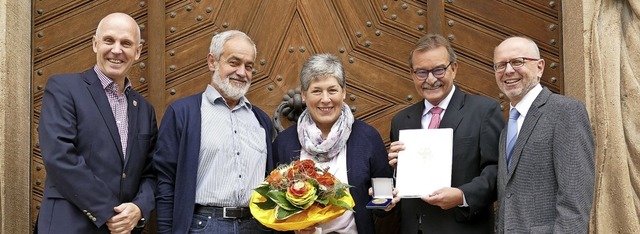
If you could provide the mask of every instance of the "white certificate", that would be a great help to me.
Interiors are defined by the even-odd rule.
[[[453,133],[453,129],[449,128],[444,128],[440,129],[416,129],[400,130],[399,135],[399,141],[404,142],[405,150],[399,152],[398,156],[396,176],[396,185],[399,197],[410,198],[426,197],[436,190],[445,187],[451,187]]]

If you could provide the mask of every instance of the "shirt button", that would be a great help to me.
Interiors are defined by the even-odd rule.
[[[237,152],[237,156],[238,155],[241,153]]]
[[[122,179],[126,179],[126,173],[122,173]]]

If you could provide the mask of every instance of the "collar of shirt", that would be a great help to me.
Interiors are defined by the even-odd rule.
[[[208,84],[204,93],[205,96],[207,101],[213,105],[216,105],[216,101],[218,101],[222,103],[226,106],[228,107],[225,100],[218,91],[218,90],[209,84]],[[240,108],[244,107],[251,111],[252,107],[252,106],[250,102],[244,97],[245,96],[241,97],[238,104],[234,109]]]
[[[518,119],[524,119],[526,116],[529,109],[535,100],[536,98],[542,90],[542,88],[540,84],[538,84],[532,88],[522,99],[515,107],[510,105],[511,108],[516,108],[520,114],[520,115]]]
[[[117,93],[118,88],[117,85],[112,79],[108,77],[99,69],[97,65],[95,65],[93,69],[96,73],[100,81],[103,88],[103,89],[108,90],[114,91]],[[128,89],[132,88],[131,84],[128,78],[126,76],[125,79],[125,87],[123,90],[127,91]]]
[[[444,114],[452,98],[454,92],[456,88],[455,84],[452,88],[450,92],[437,106],[443,109],[444,110],[440,113],[441,119]],[[430,110],[435,106],[428,102],[425,98],[424,101],[425,108],[423,111],[422,116],[423,120],[429,114],[430,116]]]

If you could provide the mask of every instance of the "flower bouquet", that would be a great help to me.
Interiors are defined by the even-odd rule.
[[[255,189],[249,205],[252,215],[265,226],[280,231],[288,231],[306,228],[317,223],[329,221],[340,216],[347,210],[353,211],[354,202],[348,190],[350,186],[339,181],[325,169],[320,168],[311,160],[298,160],[286,165],[282,165],[272,171],[264,183]]]

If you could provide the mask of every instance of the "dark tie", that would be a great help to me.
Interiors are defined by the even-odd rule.
[[[518,133],[518,129],[517,120],[520,114],[515,107],[510,110],[509,117],[507,137],[506,159],[507,165],[507,171],[508,171],[510,164],[511,154],[517,140]]]
[[[429,110],[431,111],[428,112],[432,113],[431,120],[429,124],[428,129],[435,129],[439,127],[440,123],[440,114],[443,110],[443,109],[437,106],[436,106]]]

